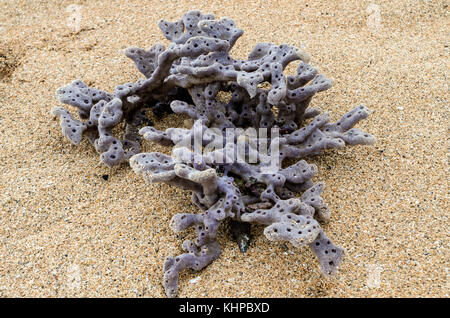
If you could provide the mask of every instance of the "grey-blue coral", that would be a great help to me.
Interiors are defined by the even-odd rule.
[[[125,162],[147,182],[163,182],[191,191],[192,200],[201,212],[174,214],[170,226],[176,232],[194,227],[198,236],[195,241],[187,240],[182,245],[185,253],[174,257],[168,256],[164,265],[164,286],[167,297],[177,297],[179,273],[186,268],[201,270],[219,257],[221,252],[217,239],[218,228],[225,219],[265,225],[264,234],[270,241],[289,242],[297,249],[309,247],[319,260],[321,271],[324,275],[334,275],[344,255],[344,249],[333,244],[319,225],[330,221],[330,211],[321,196],[325,184],[311,181],[318,171],[316,166],[305,161],[306,157],[319,154],[328,149],[360,144],[367,145],[376,142],[374,137],[353,127],[369,115],[368,109],[361,105],[345,114],[335,123],[330,123],[329,115],[309,106],[313,95],[331,87],[332,82],[309,64],[309,56],[295,47],[285,44],[258,43],[244,61],[230,57],[231,49],[243,32],[229,17],[218,20],[211,14],[205,15],[198,11],[189,11],[177,22],[159,21],[158,25],[167,39],[171,41],[167,48],[158,43],[148,50],[132,47],[125,52],[144,76],[136,82],[119,85],[112,94],[89,86],[78,80],[57,90],[57,99],[77,108],[80,119],[75,119],[65,108],[52,108],[52,115],[59,117],[63,134],[77,146],[84,136],[93,144],[104,164],[112,166]],[[174,112],[189,117],[192,128],[170,128],[162,132],[151,126],[141,127],[146,123],[143,113],[144,108],[165,105]],[[279,150],[266,153],[243,132],[247,128],[277,130],[279,134],[269,134],[263,139],[269,148],[276,144]],[[142,139],[173,147],[171,156],[157,152],[140,153]],[[253,154],[257,161],[230,160],[229,155],[237,152],[239,144],[243,144],[245,155]],[[287,76],[282,73],[292,61],[299,61],[295,74]],[[202,135],[199,152],[191,145],[198,131]],[[300,160],[287,166],[285,159]],[[215,143],[213,149],[205,151],[211,143]],[[122,126],[122,137],[116,135]]]

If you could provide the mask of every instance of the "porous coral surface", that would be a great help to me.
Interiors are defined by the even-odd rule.
[[[313,182],[325,181],[326,189],[321,195],[332,211],[331,222],[321,227],[335,244],[345,248],[345,258],[333,279],[324,279],[316,258],[309,248],[296,249],[289,243],[270,242],[264,235],[265,225],[251,225],[252,240],[247,253],[241,253],[226,231],[226,226],[221,226],[217,236],[221,249],[220,257],[200,272],[189,270],[180,271],[179,297],[393,297],[448,297],[448,181],[445,172],[448,167],[448,57],[447,6],[444,1],[422,2],[403,0],[393,2],[315,1],[161,1],[0,1],[0,52],[15,65],[0,82],[0,167],[0,297],[160,297],[165,295],[162,279],[165,256],[181,254],[181,241],[197,239],[194,229],[174,233],[168,225],[175,214],[200,212],[191,202],[189,192],[163,183],[142,184],[143,179],[125,164],[110,167],[99,163],[99,155],[86,138],[76,147],[61,134],[59,120],[49,120],[49,108],[62,106],[55,99],[55,90],[79,77],[89,87],[112,93],[117,84],[136,81],[143,76],[123,52],[130,46],[147,48],[157,43],[169,44],[157,27],[159,19],[176,21],[195,4],[202,12],[231,17],[244,32],[231,51],[231,56],[244,60],[258,42],[285,43],[304,48],[311,56],[310,64],[334,82],[333,87],[314,96],[309,106],[328,112],[333,123],[354,106],[362,102],[374,113],[367,120],[361,121],[357,127],[376,136],[378,143],[368,147],[347,147],[328,150],[325,155],[303,158],[319,168]],[[184,127],[185,115],[175,114],[154,118],[151,110],[145,112],[160,132],[172,127]],[[160,152],[169,155],[172,148],[145,141],[140,144],[141,152]],[[283,73],[293,76],[298,65],[296,60]],[[74,119],[79,119],[76,107],[65,107]],[[122,137],[121,128],[113,131],[115,137]]]
[[[64,135],[74,144],[79,145],[84,132],[90,132],[88,137],[100,154],[100,160],[109,167],[128,161],[133,170],[149,183],[162,182],[191,191],[193,203],[200,209],[200,213],[180,213],[172,216],[171,227],[175,233],[193,227],[197,233],[197,239],[183,242],[184,254],[167,257],[164,266],[164,286],[167,297],[177,297],[180,272],[186,268],[201,270],[219,257],[221,251],[217,238],[219,227],[225,219],[265,225],[264,234],[269,241],[288,242],[301,250],[308,245],[319,260],[322,273],[326,276],[334,275],[344,256],[344,250],[330,241],[317,221],[330,221],[330,211],[320,195],[324,189],[324,183],[313,183],[312,178],[317,172],[317,167],[302,160],[289,165],[282,163],[319,154],[328,149],[341,148],[347,145],[367,145],[375,143],[374,137],[353,127],[368,115],[368,109],[361,105],[346,113],[335,123],[330,123],[330,115],[308,105],[314,95],[331,87],[332,82],[310,65],[308,54],[288,44],[257,43],[246,60],[234,59],[229,53],[236,41],[243,33],[230,18],[215,19],[214,15],[194,10],[185,13],[177,22],[161,20],[158,25],[171,44],[166,48],[161,44],[155,44],[148,51],[134,47],[124,51],[145,77],[135,82],[116,86],[114,94],[86,86],[80,79],[58,89],[57,96],[60,101],[77,108],[82,121],[75,119],[64,108],[52,108],[52,114],[58,117]],[[171,157],[160,152],[140,153],[140,136],[136,133],[146,109],[160,103],[167,105],[173,112],[187,116],[192,124],[190,128],[168,128],[164,132],[148,125],[139,130],[144,139],[174,148]],[[290,62],[299,61],[295,75],[285,76],[283,72]],[[123,122],[124,126],[123,138],[114,137],[113,129]],[[232,95],[227,102],[220,98],[220,93]],[[235,179],[239,179],[241,186],[236,185]],[[264,209],[253,207],[264,204]]]

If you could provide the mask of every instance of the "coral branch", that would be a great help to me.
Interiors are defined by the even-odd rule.
[[[108,166],[114,166],[125,162],[148,183],[162,182],[191,192],[192,202],[200,209],[200,213],[178,213],[171,218],[170,226],[174,233],[195,228],[196,240],[183,242],[183,255],[167,257],[164,266],[164,287],[167,297],[177,296],[179,273],[185,269],[201,270],[219,257],[221,251],[217,239],[219,229],[224,220],[231,220],[233,234],[243,252],[247,250],[250,237],[250,224],[265,224],[264,234],[269,241],[290,242],[296,249],[309,246],[318,259],[323,275],[335,274],[344,254],[344,249],[334,245],[319,224],[330,221],[331,213],[321,195],[325,184],[311,181],[318,173],[318,167],[301,158],[348,145],[368,145],[376,142],[374,137],[353,127],[368,115],[370,110],[361,105],[343,115],[339,121],[331,124],[329,115],[309,106],[314,95],[330,88],[333,82],[309,64],[309,55],[288,44],[257,43],[246,60],[234,59],[229,52],[243,32],[229,17],[216,20],[213,14],[203,14],[199,11],[188,11],[180,20],[173,22],[162,20],[158,24],[164,35],[171,42],[167,47],[156,43],[148,50],[132,47],[124,51],[144,77],[137,81],[116,86],[113,94],[89,87],[79,79],[57,90],[56,96],[60,101],[77,108],[80,120],[61,107],[52,108],[52,114],[59,118],[63,135],[77,146],[85,135],[100,155],[100,160]],[[187,117],[187,128],[175,127],[159,130],[144,116],[149,106],[157,118],[171,112]],[[156,152],[140,153],[141,139],[172,148],[171,155]],[[294,75],[288,75],[283,72],[292,61],[300,61]]]

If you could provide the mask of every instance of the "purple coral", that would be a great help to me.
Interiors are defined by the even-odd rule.
[[[100,154],[100,160],[110,167],[126,161],[146,182],[163,182],[191,191],[193,202],[200,208],[201,213],[177,214],[172,218],[171,227],[175,232],[194,227],[197,232],[197,240],[183,243],[184,254],[167,258],[164,267],[164,286],[168,297],[175,297],[178,292],[178,274],[185,268],[200,270],[218,258],[221,253],[216,231],[225,219],[267,225],[263,233],[270,241],[286,241],[298,248],[309,246],[319,260],[324,275],[334,274],[344,254],[344,250],[334,245],[323,231],[319,223],[330,221],[330,211],[320,195],[324,188],[323,183],[314,184],[311,179],[317,174],[317,167],[306,162],[303,158],[321,153],[325,150],[350,145],[375,143],[374,137],[353,127],[369,113],[366,107],[358,106],[335,123],[330,123],[329,115],[308,107],[314,94],[332,87],[332,82],[310,65],[308,55],[295,47],[265,43],[257,44],[246,60],[238,60],[231,57],[228,52],[243,33],[229,17],[216,20],[212,14],[203,15],[198,11],[191,11],[184,14],[181,20],[174,22],[160,21],[159,25],[165,37],[172,42],[167,48],[158,43],[148,50],[129,48],[125,54],[134,61],[138,70],[146,77],[136,82],[117,86],[113,94],[89,87],[79,80],[59,89],[56,94],[60,101],[78,108],[80,120],[73,118],[64,108],[53,108],[52,113],[59,118],[63,133],[73,144],[80,144],[83,135],[87,136]],[[141,110],[149,105],[155,107],[169,104],[172,111],[189,117],[193,124],[191,128],[170,128],[164,131],[142,126],[146,122]],[[141,138],[173,148],[172,155],[157,153],[140,153]],[[287,65],[294,60],[300,60],[295,75],[285,76],[283,72]],[[122,137],[115,137],[112,130],[124,121],[125,130]],[[256,137],[247,132],[266,128],[267,135]],[[238,147],[242,147],[244,160],[237,160]],[[285,159],[302,159],[286,167]],[[232,95],[228,102],[223,98],[223,93]],[[263,151],[265,144],[270,151]]]

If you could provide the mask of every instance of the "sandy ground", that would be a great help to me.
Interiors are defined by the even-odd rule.
[[[334,81],[333,88],[316,96],[311,104],[333,113],[333,120],[362,102],[375,112],[360,127],[378,137],[377,145],[329,151],[326,155],[308,160],[319,166],[319,174],[314,180],[327,182],[325,197],[333,213],[332,222],[324,228],[333,240],[348,251],[337,276],[329,280],[320,275],[317,261],[308,249],[296,250],[287,245],[268,242],[256,226],[253,232],[255,237],[247,254],[242,254],[224,230],[219,234],[223,252],[218,260],[201,272],[185,271],[180,280],[180,297],[384,297],[449,297],[448,109],[449,23],[447,1],[274,1],[219,1],[215,2],[135,1],[0,1],[0,296],[57,296],[163,297],[162,266],[166,256],[180,253],[182,241],[194,235],[189,231],[178,236],[169,231],[168,222],[174,213],[196,211],[186,192],[161,184],[147,185],[125,165],[111,170],[98,162],[98,156],[86,140],[77,148],[62,137],[58,123],[49,116],[50,107],[59,105],[54,96],[56,89],[79,77],[92,86],[111,91],[116,85],[136,80],[140,76],[132,62],[123,55],[123,49],[133,45],[146,48],[157,42],[167,43],[156,26],[159,19],[177,20],[185,10],[195,9],[233,18],[245,32],[233,50],[234,57],[244,57],[257,42],[287,43],[304,47],[312,56],[311,62]],[[156,125],[167,128],[183,121],[176,116],[171,116]],[[145,150],[159,150],[163,148],[147,144]]]

